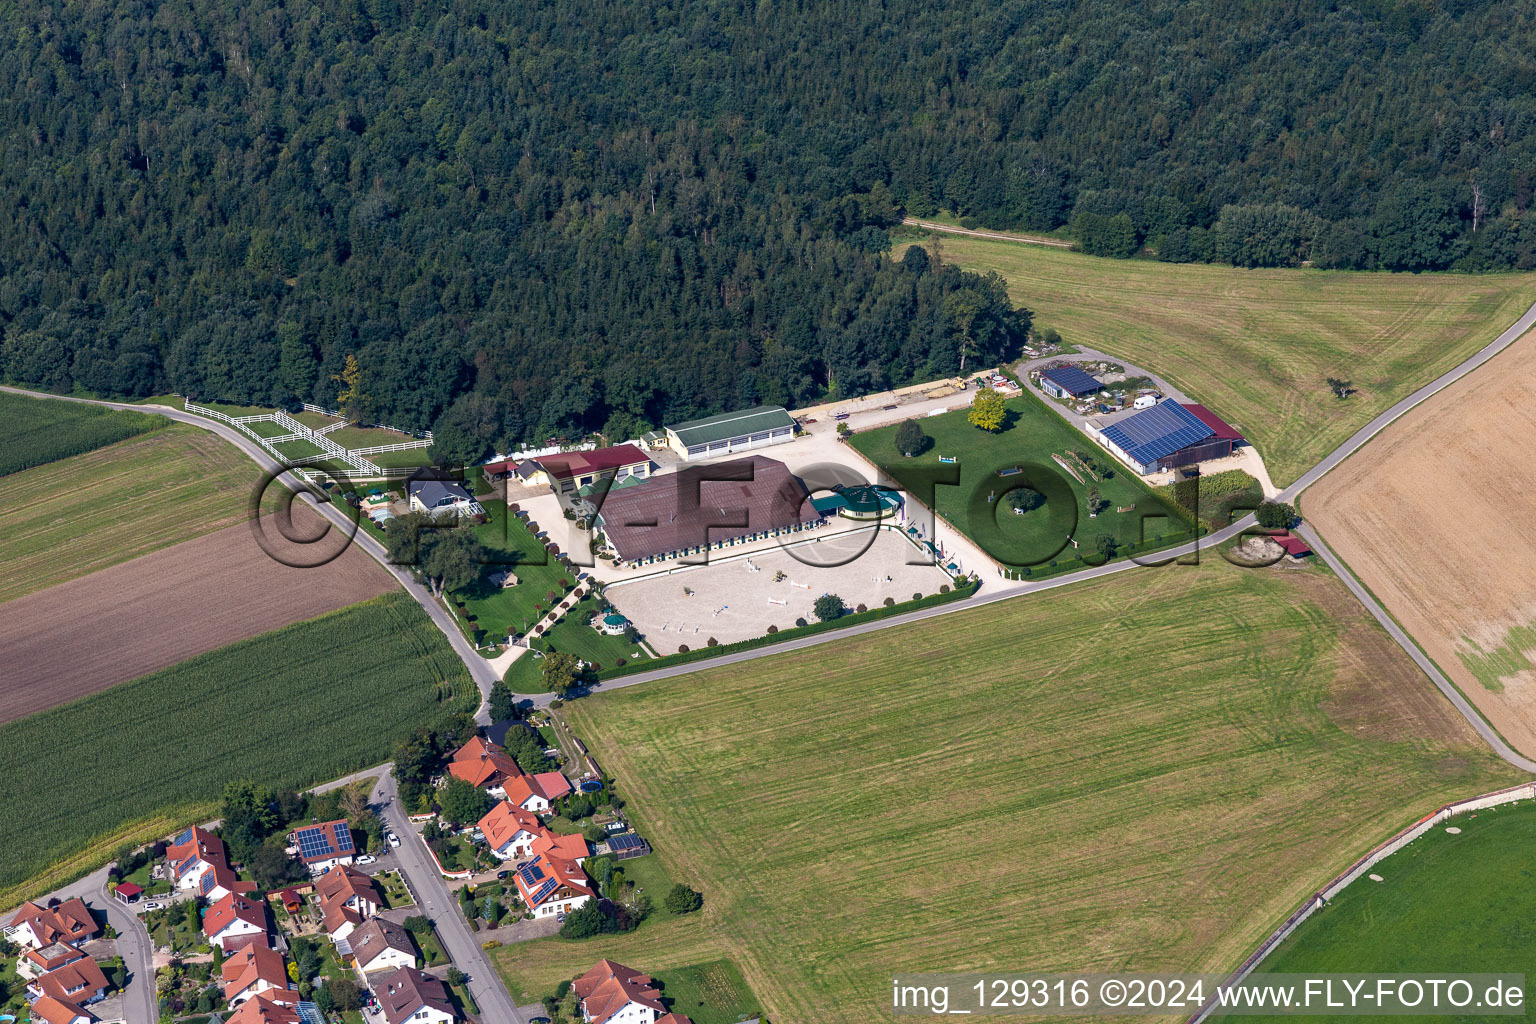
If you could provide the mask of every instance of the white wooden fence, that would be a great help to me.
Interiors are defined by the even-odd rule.
[[[1523,784],[1442,806],[1371,850],[1307,900],[1266,939],[1221,986],[1229,989],[1241,983],[1282,942],[1316,911],[1382,860],[1395,853],[1439,824],[1459,814],[1529,799],[1536,799],[1536,782]],[[1218,997],[1214,994],[1197,1013],[1188,1018],[1187,1024],[1201,1024],[1218,1006]]]
[[[303,440],[312,443],[328,455],[343,462],[350,468],[340,471],[340,475],[350,478],[365,478],[386,476],[381,467],[364,457],[343,447],[280,410],[271,413],[240,417],[232,417],[213,409],[185,400],[185,410],[231,424],[258,444],[284,466],[293,465],[294,459],[277,449],[276,445],[287,441]],[[263,436],[246,425],[255,422],[273,422],[288,430],[288,434],[271,438]]]

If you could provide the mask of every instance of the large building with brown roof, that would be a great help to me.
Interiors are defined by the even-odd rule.
[[[404,1024],[408,1021],[418,1024],[445,1024],[459,1019],[442,981],[415,968],[402,968],[377,978],[373,983],[373,991],[389,1024]]]
[[[705,466],[686,466],[677,471],[608,494],[599,511],[597,525],[620,561],[634,565],[669,559],[811,528],[822,521],[804,485],[781,463],[756,454],[727,462]]]
[[[402,926],[384,918],[374,917],[357,927],[348,938],[348,943],[357,966],[367,975],[389,970],[416,966],[415,947],[410,936]]]

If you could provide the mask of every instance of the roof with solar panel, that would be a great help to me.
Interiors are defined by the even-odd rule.
[[[298,848],[299,857],[305,864],[351,856],[357,852],[347,822],[343,820],[309,825],[294,831],[292,840]]]
[[[1214,435],[1215,431],[1194,414],[1176,402],[1164,402],[1104,428],[1102,435],[1135,462],[1146,465]]]

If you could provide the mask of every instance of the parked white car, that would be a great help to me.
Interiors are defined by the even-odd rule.
[[[401,840],[396,834],[391,833],[386,836],[389,845],[394,848],[397,848],[401,846]]]
[[[362,865],[371,864],[376,863],[377,857],[370,855],[364,855],[354,858],[354,864]]]

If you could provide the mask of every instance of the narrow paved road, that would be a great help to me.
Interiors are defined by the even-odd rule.
[[[904,224],[938,232],[1052,247],[1071,249],[1075,243],[1071,241],[1037,236],[1022,235],[981,230],[966,229],[962,227],[908,217],[903,220]]]
[[[153,413],[215,433],[231,443],[253,460],[262,471],[273,474],[298,493],[336,528],[346,534],[354,529],[351,519],[331,502],[318,502],[301,479],[275,462],[268,454],[243,434],[224,423],[163,405],[141,405],[77,398],[9,387],[0,387],[0,391],[88,404],[129,411]],[[488,701],[490,687],[499,678],[483,657],[475,652],[449,615],[437,602],[426,587],[415,580],[406,568],[391,564],[385,546],[359,525],[353,543],[381,564],[420,605],[443,633],[476,682],[482,697],[476,720],[482,724],[489,724]]]
[[[381,806],[385,824],[402,842],[395,851],[400,865],[419,901],[422,912],[434,922],[437,932],[454,964],[468,976],[467,984],[473,998],[479,1005],[482,1019],[492,1024],[525,1024],[524,1020],[458,908],[458,903],[439,872],[429,852],[413,828],[398,798],[396,782],[392,775],[384,774],[374,792],[373,801]]]
[[[156,1021],[159,1017],[152,963],[153,949],[149,935],[137,916],[117,902],[107,890],[107,868],[102,868],[58,890],[53,894],[63,900],[79,897],[103,911],[117,934],[117,948],[127,970],[128,982],[122,996],[124,1019],[131,1024]]]

